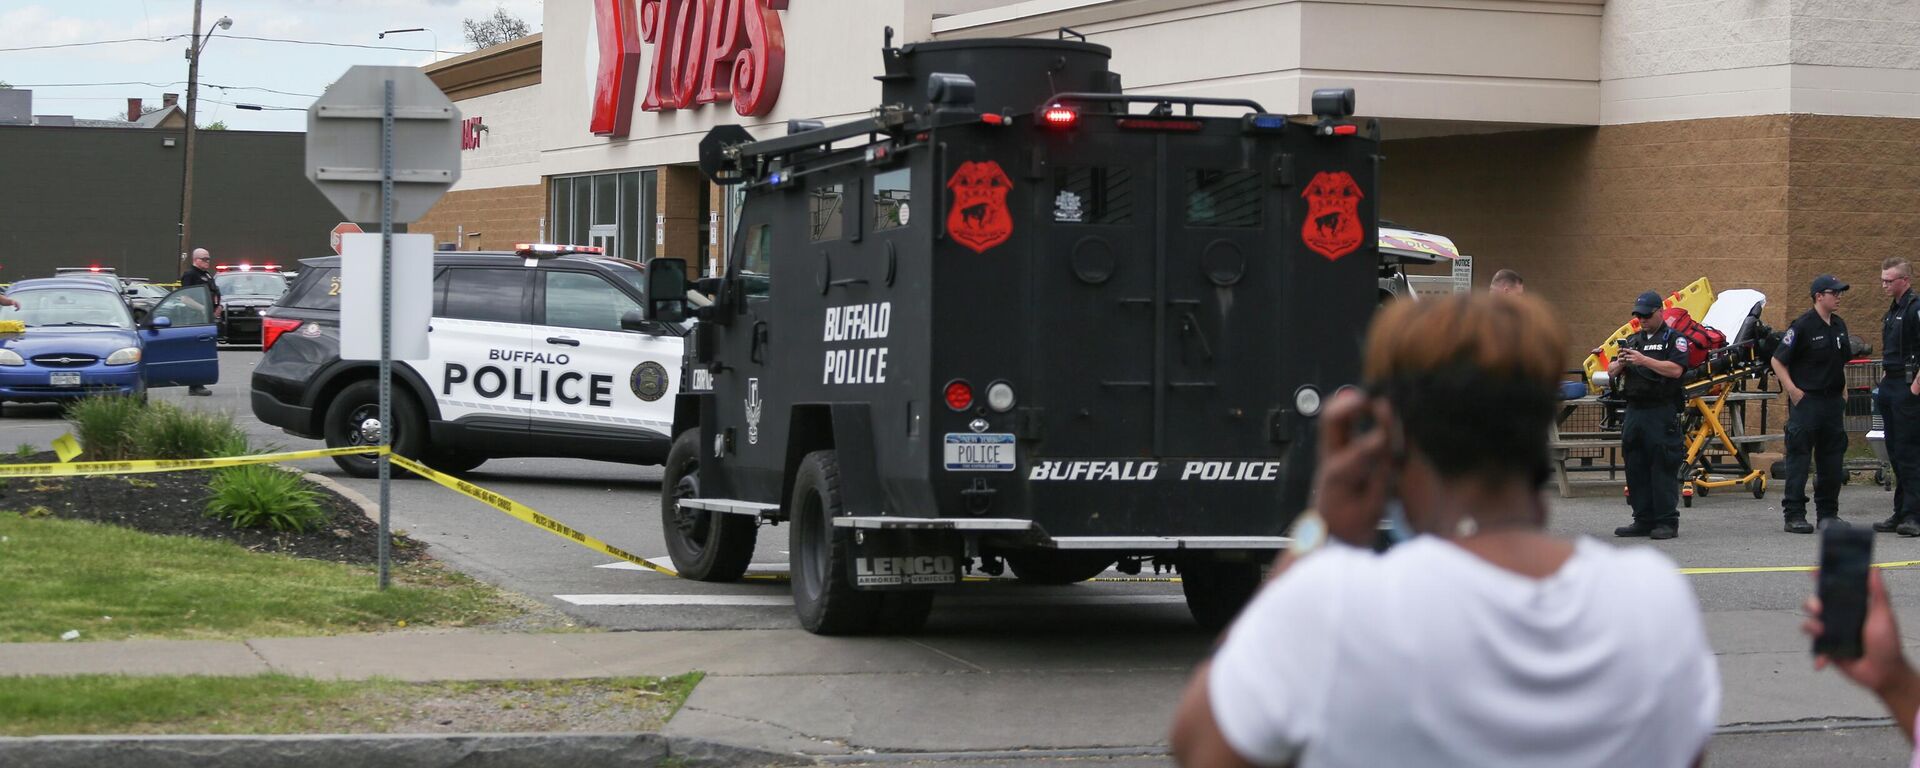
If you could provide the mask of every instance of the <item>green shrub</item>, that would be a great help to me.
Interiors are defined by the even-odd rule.
[[[16,457],[23,459],[30,458],[40,451],[31,443],[21,443],[17,448],[15,452]]]
[[[157,403],[150,407],[139,421],[134,434],[134,446],[140,458],[165,460],[207,458],[250,453],[246,436],[228,414],[200,412]]]
[[[111,461],[145,457],[135,455],[136,444],[135,435],[146,411],[146,406],[137,399],[123,396],[101,396],[81,399],[68,407],[66,416],[86,454],[85,458],[94,461]]]
[[[320,503],[320,495],[294,473],[264,465],[249,465],[218,470],[209,486],[212,494],[208,501],[207,514],[216,518],[230,520],[234,528],[270,528],[277,531],[307,532],[316,529],[326,521],[326,514]]]

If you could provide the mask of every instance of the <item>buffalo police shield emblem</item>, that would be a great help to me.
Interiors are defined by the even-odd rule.
[[[996,161],[977,162],[967,161],[960,166],[947,183],[953,199],[947,223],[948,233],[956,242],[980,254],[1009,240],[1013,230],[1013,221],[1008,210],[1006,198],[1013,184]]]
[[[1315,175],[1301,195],[1308,201],[1308,212],[1302,230],[1303,242],[1307,247],[1331,260],[1335,260],[1359,248],[1364,237],[1364,229],[1356,208],[1364,195],[1358,184],[1347,171],[1331,172],[1324,171]]]

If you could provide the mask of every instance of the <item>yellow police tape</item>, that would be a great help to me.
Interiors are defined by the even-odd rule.
[[[608,544],[504,496],[439,472],[382,447],[371,448],[351,447],[189,460],[141,460],[32,464],[0,464],[0,477],[92,476],[168,472],[273,463],[356,454],[388,454],[395,465],[527,523],[542,528],[573,543],[668,576],[678,576],[676,571]],[[1749,567],[1698,567],[1678,569],[1682,575],[1702,575],[1807,572],[1817,571],[1817,565]],[[1105,583],[1180,583],[1179,577],[1096,577],[1090,581]],[[1889,569],[1920,567],[1920,560],[1875,563],[1874,568]],[[746,574],[744,580],[783,581],[789,578],[783,574]],[[968,577],[966,581],[988,581],[983,577]]]

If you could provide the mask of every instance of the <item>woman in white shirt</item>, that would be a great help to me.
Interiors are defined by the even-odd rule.
[[[1303,513],[1280,571],[1239,617],[1212,660],[1197,670],[1177,714],[1171,740],[1182,765],[1342,767],[1405,766],[1684,766],[1698,763],[1719,713],[1719,678],[1693,593],[1668,558],[1648,548],[1617,549],[1585,537],[1570,539],[1548,533],[1541,485],[1548,476],[1548,444],[1567,344],[1561,325],[1542,304],[1525,296],[1476,296],[1391,304],[1376,318],[1363,364],[1368,396],[1347,390],[1331,400],[1322,419],[1316,512]],[[1408,539],[1380,555],[1366,549],[1384,515]]]

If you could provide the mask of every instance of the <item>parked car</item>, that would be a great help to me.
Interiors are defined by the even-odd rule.
[[[25,280],[11,286],[7,294],[19,307],[0,307],[0,319],[24,322],[24,332],[0,334],[0,402],[56,402],[97,394],[114,394],[145,398],[147,390],[158,387],[214,384],[219,375],[208,291],[203,285],[174,291],[157,302],[147,322],[136,323],[116,287],[107,287],[94,280],[63,277]]]
[[[260,311],[271,306],[287,291],[289,280],[279,272],[242,271],[238,272],[221,272],[215,276],[215,283],[220,295],[220,311],[217,317],[222,341],[233,344],[257,344],[262,342]]]
[[[688,323],[661,323],[642,320],[639,310],[644,265],[604,256],[594,247],[529,245],[516,252],[436,252],[428,359],[394,362],[391,440],[395,451],[443,471],[463,472],[495,457],[565,457],[660,465],[667,453]],[[252,411],[259,420],[297,436],[324,440],[330,448],[376,443],[380,435],[375,361],[340,358],[340,258],[326,257],[303,261],[302,278],[264,317],[264,354],[252,375]],[[369,478],[378,471],[375,459],[355,454],[334,459],[349,474]]]
[[[150,313],[154,306],[169,293],[168,289],[150,282],[133,282],[123,281],[123,297],[128,305],[136,322],[143,322]]]
[[[63,279],[75,279],[95,282],[117,290],[121,288],[121,281],[112,268],[94,267],[60,267],[55,270],[55,277]]]

